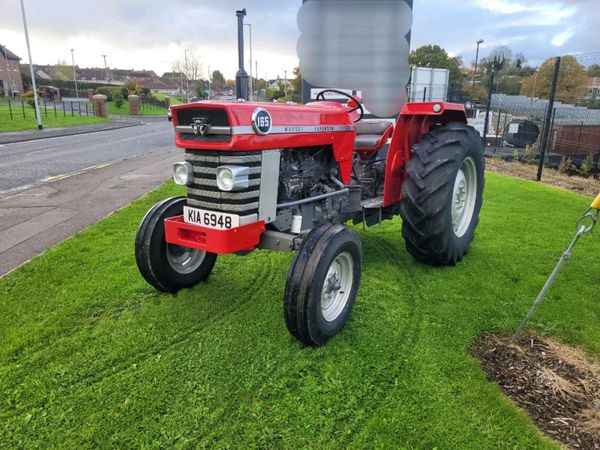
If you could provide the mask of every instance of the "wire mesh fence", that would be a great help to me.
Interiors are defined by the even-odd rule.
[[[541,172],[544,165],[585,175],[597,175],[600,171],[600,51],[551,59],[538,68],[528,79],[522,80],[520,95],[511,95],[497,91],[499,86],[491,75],[488,86],[491,93],[489,104],[479,107],[470,122],[484,137],[486,155],[539,164]]]

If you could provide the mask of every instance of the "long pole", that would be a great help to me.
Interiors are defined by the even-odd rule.
[[[71,49],[72,60],[73,72],[76,95],[76,98],[78,98],[78,89],[77,80],[75,63],[74,58],[74,49]]]
[[[208,96],[210,100],[211,92],[211,75],[210,66],[208,66]]]
[[[188,64],[187,53],[188,49],[184,49],[185,61],[185,67],[186,75],[185,73],[186,79],[186,93],[188,104],[190,101],[189,80],[189,73]]]
[[[9,61],[7,55],[7,50],[6,46],[3,46],[4,55],[6,64],[6,68],[8,79],[8,86],[6,91],[8,95],[12,97],[11,79],[10,76],[10,68]]]
[[[24,3],[24,0],[21,0],[21,7],[24,29],[28,54],[30,70],[30,73],[32,81],[32,85],[34,96],[34,102],[37,121],[39,130],[43,129],[39,104],[37,89],[34,72],[28,32]]]
[[[490,73],[490,77],[488,89],[488,96],[486,110],[484,127],[482,141],[485,150],[486,144],[487,135],[489,128],[489,122],[490,112],[492,97],[494,82],[495,72],[492,70]]]
[[[249,29],[249,62],[250,72],[249,77],[250,75],[249,90],[250,90],[249,95],[249,100],[252,101],[253,99],[253,72],[252,45],[252,24],[244,24],[245,27],[246,25]]]
[[[284,70],[284,95],[285,93],[284,97],[286,100],[287,102],[287,70]]]
[[[478,68],[478,59],[480,44],[484,42],[484,39],[480,39],[476,42],[477,46],[474,71],[473,75],[472,90],[472,105],[471,105],[474,111],[475,91],[476,75]]]
[[[256,97],[256,101],[260,100],[258,98],[258,64],[256,60],[255,63],[255,83]]]
[[[559,74],[561,61],[561,57],[557,57],[555,62],[554,71],[550,94],[545,118],[544,131],[542,142],[542,146],[540,150],[540,158],[538,166],[537,181],[541,181],[546,152],[550,135],[550,124],[552,117],[551,118],[553,112]]]
[[[104,60],[105,72],[105,80],[108,82],[112,80],[109,80],[108,68],[107,66],[106,57],[109,55],[104,55],[106,54],[102,55],[100,56],[102,56]]]

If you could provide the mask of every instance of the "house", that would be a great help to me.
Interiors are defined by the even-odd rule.
[[[155,81],[142,81],[138,80],[138,85],[143,88],[148,88],[153,92],[157,92],[170,95],[174,95],[180,92],[178,84],[173,82]]]
[[[0,45],[0,93],[6,95],[15,96],[23,92],[23,83],[21,74],[20,61],[22,59],[13,53],[4,46]]]
[[[276,79],[268,80],[267,83],[267,89],[278,90],[284,90],[285,88],[285,80],[279,77]],[[292,80],[288,78],[287,83],[287,90],[289,91],[293,89]]]

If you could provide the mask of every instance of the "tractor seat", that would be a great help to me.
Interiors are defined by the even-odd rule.
[[[393,123],[388,121],[373,121],[369,122],[359,122],[355,123],[356,131],[357,135],[355,140],[354,149],[357,151],[376,151],[383,147],[389,138],[393,129]]]

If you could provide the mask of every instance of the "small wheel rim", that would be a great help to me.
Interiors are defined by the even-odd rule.
[[[205,251],[189,248],[167,243],[166,250],[166,256],[170,267],[176,272],[183,275],[192,273],[200,267],[204,260],[206,253]]]
[[[472,157],[466,157],[463,161],[456,175],[452,197],[452,210],[451,208],[453,230],[456,236],[460,238],[465,235],[471,224],[475,208],[477,196],[477,174],[476,163]]]
[[[323,318],[328,322],[336,320],[344,310],[350,296],[353,285],[354,274],[353,259],[349,252],[342,252],[332,262],[325,277],[321,293],[321,310]]]

